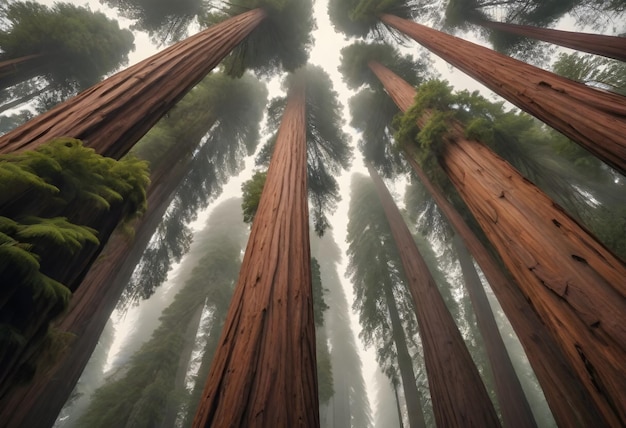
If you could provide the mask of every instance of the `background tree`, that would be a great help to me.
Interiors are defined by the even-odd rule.
[[[0,70],[3,70],[2,64],[9,61],[13,64],[10,70],[0,71],[0,87],[4,88],[31,78],[42,76],[54,87],[78,91],[96,83],[105,75],[127,64],[129,51],[134,50],[134,38],[130,30],[120,29],[118,22],[110,19],[101,12],[93,12],[87,8],[73,5],[69,3],[56,3],[50,7],[33,2],[9,2],[2,12],[3,25],[0,31]]]

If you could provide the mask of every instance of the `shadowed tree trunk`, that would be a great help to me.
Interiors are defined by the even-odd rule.
[[[395,344],[397,355],[398,368],[400,372],[409,421],[409,426],[413,428],[426,426],[420,399],[420,395],[417,386],[416,379],[413,368],[413,363],[407,345],[406,339],[392,290],[390,289],[389,284],[383,285],[391,323],[393,340]]]
[[[455,125],[446,139],[446,146],[440,162],[448,175],[520,286],[522,292],[532,305],[573,368],[608,425],[615,426],[626,423],[626,409],[619,404],[626,400],[626,329],[620,321],[626,311],[626,286],[623,280],[626,276],[626,268],[623,263],[557,206],[541,191],[525,179],[511,166],[486,147],[465,138],[459,125]],[[369,66],[377,74],[400,109],[404,111],[412,104],[416,91],[390,71],[376,63],[370,62]],[[425,114],[417,123],[422,128],[428,119]]]
[[[177,102],[210,71],[267,16],[262,9],[254,9],[215,25],[200,33],[174,45],[131,67],[116,74],[25,124],[0,138],[0,153],[7,153],[34,148],[58,136],[69,136],[83,140],[98,153],[109,157],[120,158]]]
[[[46,58],[43,54],[35,54],[7,60],[0,62],[0,89],[4,89],[35,77],[43,70],[42,66],[45,64]]]
[[[409,36],[446,61],[463,71],[520,108],[561,132],[622,173],[626,173],[626,106],[621,95],[602,92],[498,53],[492,50],[416,23],[392,15],[382,14],[379,19],[384,23]]]
[[[367,166],[389,223],[404,269],[416,312],[435,417],[437,425],[448,427],[499,427],[500,423],[484,385],[451,315],[446,307],[443,299],[398,209],[381,179],[372,167]]]
[[[35,90],[25,95],[4,104],[0,106],[0,114],[6,111],[17,107],[30,101],[41,94],[53,88],[53,85],[49,84],[44,87],[40,89]]]
[[[565,31],[546,28],[480,19],[472,19],[471,23],[490,29],[517,35],[550,43],[569,48],[622,61],[626,61],[626,38],[620,37],[597,34]]]
[[[57,364],[44,374],[39,376],[27,385],[17,388],[8,396],[0,400],[0,418],[6,428],[17,427],[49,427],[53,425],[59,413],[80,377],[119,298],[144,250],[167,208],[173,196],[174,190],[186,172],[187,162],[181,162],[173,167],[156,169],[151,176],[152,181],[148,189],[148,206],[152,207],[145,215],[134,221],[134,236],[132,240],[124,230],[118,230],[112,235],[97,261],[93,265],[72,298],[68,311],[55,327],[62,331],[72,333],[76,337]]]
[[[532,412],[510,359],[499,331],[493,313],[479,277],[475,269],[471,258],[459,235],[455,235],[454,244],[460,263],[466,288],[468,292],[490,363],[502,416],[505,426],[526,427],[537,427]]]
[[[304,82],[300,81],[290,92],[264,188],[254,222],[234,295],[193,426],[198,427],[296,426],[319,427],[319,407],[317,394],[316,357],[312,301],[306,173],[306,131]]]

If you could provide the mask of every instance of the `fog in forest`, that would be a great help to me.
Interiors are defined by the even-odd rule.
[[[440,426],[573,427],[626,425],[626,336],[623,325],[626,303],[626,6],[625,0],[396,0],[384,1],[238,0],[231,2],[196,0],[90,0],[75,2],[6,0],[0,7],[0,284],[0,425],[16,428],[271,426],[273,420],[329,428],[419,428]]]

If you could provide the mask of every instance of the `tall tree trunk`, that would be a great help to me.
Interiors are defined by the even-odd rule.
[[[417,316],[434,412],[437,425],[448,427],[498,427],[500,423],[484,385],[467,349],[460,333],[439,292],[436,284],[417,248],[412,236],[390,194],[375,170],[367,166],[382,204],[401,258]]]
[[[42,72],[43,66],[48,58],[44,55],[40,54],[34,54],[17,58],[5,60],[0,62],[0,89],[5,89],[22,82],[38,76]]]
[[[450,222],[480,266],[523,346],[545,394],[546,399],[559,426],[582,428],[592,426],[599,426],[603,418],[593,399],[579,379],[569,362],[517,285],[506,276],[497,263],[456,210],[430,181],[415,160],[416,156],[413,147],[404,147],[405,157],[420,180],[434,199],[441,211]],[[375,62],[371,62],[369,66],[383,84],[385,88],[400,110],[405,111],[412,105],[416,92],[411,86],[388,69]]]
[[[119,159],[177,102],[210,71],[267,16],[263,9],[255,9],[229,19],[170,47],[84,91],[75,97],[59,105],[0,138],[0,153],[9,153],[33,148],[56,137],[67,136],[83,140],[98,153]]]
[[[505,426],[526,427],[537,427],[532,412],[510,359],[499,331],[487,297],[467,249],[457,234],[454,238],[454,243],[459,259],[465,283],[476,317],[478,326],[484,341],[487,353],[494,376],[494,381],[503,420]]]
[[[539,27],[502,22],[497,22],[484,19],[474,19],[470,21],[477,25],[494,30],[504,32],[542,41],[573,49],[622,61],[626,61],[626,40],[622,37],[611,36],[598,34],[565,31]]]
[[[217,352],[214,358],[193,427],[204,427],[291,426],[319,427],[314,321],[313,317],[306,176],[306,130],[304,82],[300,82],[291,89],[262,195],[252,228],[238,281]]]
[[[6,103],[0,106],[0,114],[1,114],[8,110],[12,109],[30,101],[41,94],[53,88],[53,87],[50,83],[44,87],[33,91],[23,96]]]
[[[621,95],[602,92],[498,53],[492,50],[450,35],[392,15],[384,14],[380,16],[381,21],[414,39],[440,57],[485,85],[506,99],[564,134],[622,173],[626,175],[626,106]]]
[[[406,338],[398,312],[397,306],[391,289],[388,285],[383,285],[391,322],[393,339],[396,347],[398,366],[400,372],[409,421],[410,428],[426,427],[426,425],[420,399],[420,395],[417,387],[416,378],[413,368],[413,362],[406,343]]]
[[[393,384],[392,385],[394,392],[397,411],[397,414],[399,426],[399,428],[404,428],[403,416],[402,414],[397,385]]]

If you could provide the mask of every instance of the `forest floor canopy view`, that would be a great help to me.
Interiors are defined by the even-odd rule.
[[[0,425],[11,428],[54,427],[318,427],[326,428],[519,427],[626,427],[626,0],[215,0],[88,0],[84,2],[5,0],[0,6]]]

